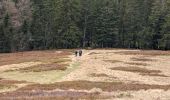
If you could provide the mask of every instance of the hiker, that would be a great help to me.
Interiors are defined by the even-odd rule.
[[[78,55],[78,51],[76,49],[75,54],[76,58]]]
[[[83,54],[82,50],[79,50],[79,56],[82,56],[82,52]]]

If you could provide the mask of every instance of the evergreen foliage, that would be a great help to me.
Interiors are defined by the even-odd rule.
[[[170,50],[170,0],[4,0],[0,2],[0,52],[9,52],[29,50],[47,49],[66,48],[80,48],[84,47],[103,48],[125,48],[148,49]]]

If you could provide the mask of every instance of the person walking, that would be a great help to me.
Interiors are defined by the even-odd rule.
[[[79,50],[79,56],[81,57],[83,52],[81,51],[83,50]]]
[[[76,58],[78,55],[78,51],[76,49],[75,54]]]

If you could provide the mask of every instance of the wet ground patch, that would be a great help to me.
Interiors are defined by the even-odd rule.
[[[89,76],[94,77],[109,77],[109,75],[103,73],[97,74],[98,73],[93,73]]]
[[[161,73],[161,71],[159,70],[150,70],[145,68],[135,67],[115,67],[110,69],[115,70],[125,71],[139,73]]]
[[[152,70],[144,68],[139,67],[135,67],[129,66],[131,67],[117,67],[111,68],[111,70],[115,70],[124,71],[136,73],[139,73],[140,75],[147,76],[156,76],[165,77],[169,77],[160,73],[162,72],[159,70]]]
[[[100,54],[102,53],[92,52],[87,55],[95,55]]]
[[[115,52],[115,54],[129,55],[138,55],[151,56],[170,56],[170,51],[163,51],[149,50],[140,50],[136,51],[130,50],[132,51],[125,51]]]
[[[103,61],[111,63],[120,63],[124,61],[116,60],[103,60]]]
[[[64,64],[42,64],[44,65],[39,65],[30,67],[22,68],[24,69],[19,69],[20,72],[39,72],[46,71],[59,70],[64,71],[68,68],[66,67],[70,65]]]
[[[12,68],[8,70],[4,71],[7,72],[15,71],[26,72],[40,72],[45,71],[60,70],[65,71],[69,65],[69,64],[71,61],[71,59],[67,58],[62,57],[64,58],[54,59],[50,59],[45,61],[40,64],[35,65],[31,66],[26,66],[23,68],[16,68],[12,69]]]
[[[150,64],[145,63],[133,62],[125,62],[125,64],[138,66],[148,66]]]
[[[147,62],[157,61],[155,59],[145,58],[141,58],[137,57],[139,58],[135,57],[132,57],[131,60],[134,61]]]

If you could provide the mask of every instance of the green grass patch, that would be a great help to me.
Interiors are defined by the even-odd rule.
[[[62,79],[62,77],[77,69],[79,67],[80,63],[76,62],[75,63],[71,65],[68,69],[64,71],[58,70],[45,71],[39,72],[22,72],[15,70],[17,71],[5,72],[0,73],[0,77],[7,79],[20,81],[35,82],[33,83],[47,84],[56,82],[61,79]]]

